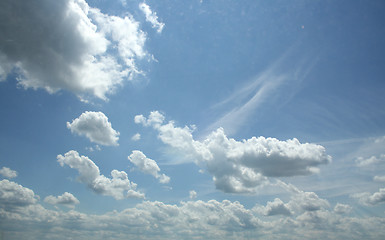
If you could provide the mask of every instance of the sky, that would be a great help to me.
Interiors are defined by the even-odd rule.
[[[193,0],[189,1],[83,0],[1,0],[0,8],[0,239],[369,239],[385,239],[385,75],[385,2],[380,0],[264,1]]]

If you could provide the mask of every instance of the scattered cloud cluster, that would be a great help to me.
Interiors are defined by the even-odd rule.
[[[176,127],[173,121],[164,124],[165,117],[157,111],[153,111],[147,118],[142,115],[138,115],[134,117],[135,122],[144,126],[151,126],[158,131],[158,138],[164,143],[181,152],[185,158],[189,158],[199,164],[202,163],[206,164],[207,170],[213,177],[214,182],[217,188],[225,192],[234,193],[255,193],[257,187],[268,182],[268,177],[282,177],[306,175],[317,173],[319,165],[326,164],[331,161],[331,156],[327,155],[324,147],[315,144],[305,143],[300,143],[296,138],[285,141],[281,141],[275,138],[255,137],[245,140],[239,141],[227,137],[223,129],[219,128],[208,135],[205,140],[201,141],[194,140],[192,133],[194,129],[186,126],[184,128]]]
[[[175,205],[154,201],[145,201],[133,207],[118,211],[113,211],[102,214],[87,214],[72,210],[66,212],[58,209],[54,210],[47,209],[40,205],[39,200],[32,190],[7,180],[1,180],[0,185],[0,207],[0,216],[4,229],[11,230],[12,237],[18,239],[66,239],[71,238],[82,239],[121,239],[134,238],[140,232],[142,239],[151,239],[154,235],[159,239],[246,239],[256,235],[260,239],[271,239],[271,235],[276,239],[301,239],[305,238],[318,239],[363,239],[383,239],[385,235],[384,221],[377,217],[368,217],[358,218],[345,216],[351,209],[348,205],[338,204],[332,209],[325,205],[316,210],[303,208],[299,211],[287,211],[290,207],[290,202],[286,204],[279,199],[267,203],[263,213],[258,212],[256,207],[249,209],[236,201],[223,200],[195,201],[181,202]],[[49,196],[45,199],[53,199],[52,203],[68,202],[64,196],[73,196],[68,193],[58,197]],[[277,214],[283,215],[281,219],[270,217]],[[304,194],[304,196],[314,199],[314,194]],[[44,229],[44,236],[42,233],[39,229]]]
[[[72,207],[76,204],[78,204],[80,203],[78,199],[70,193],[66,192],[65,193],[57,197],[51,195],[47,196],[44,200],[44,202],[54,205],[59,205],[57,204],[63,205],[68,207]]]
[[[76,169],[79,173],[78,181],[85,184],[92,190],[96,193],[102,195],[111,196],[118,200],[126,198],[144,198],[144,194],[140,192],[136,191],[137,185],[129,180],[126,172],[116,170],[112,170],[111,173],[112,178],[108,178],[103,175],[101,175],[98,167],[92,160],[85,156],[80,156],[78,152],[72,150],[62,155],[58,155],[57,158],[61,166],[67,165],[71,168]]]
[[[115,146],[119,145],[118,142],[120,133],[113,129],[111,124],[108,120],[104,113],[100,112],[95,112],[87,111],[83,113],[78,117],[71,122],[73,123],[67,122],[67,128],[71,130],[71,132],[79,135],[87,137],[90,141],[101,145],[108,146]]]
[[[156,161],[146,157],[146,155],[140,151],[136,150],[135,149],[129,157],[128,155],[128,160],[132,163],[141,171],[147,174],[149,174],[153,176],[158,179],[160,183],[169,183],[170,179],[171,178],[164,174],[160,174],[160,169],[156,162]]]
[[[0,176],[1,174],[4,178],[8,178],[9,179],[17,177],[18,173],[17,175],[17,172],[7,167],[2,167],[0,170]]]
[[[161,33],[165,25],[164,23],[158,21],[158,18],[156,12],[153,12],[148,5],[144,2],[139,4],[139,9],[144,13],[146,17],[146,21],[152,24],[152,27],[156,29],[158,33]]]
[[[0,9],[0,21],[8,23],[0,26],[0,79],[4,80],[13,70],[18,73],[17,82],[25,88],[42,88],[52,93],[62,89],[68,90],[83,98],[90,95],[107,101],[107,95],[112,93],[127,80],[131,79],[140,72],[136,63],[138,59],[144,58],[147,54],[144,48],[146,34],[140,30],[138,22],[129,15],[123,17],[113,16],[102,13],[99,9],[90,7],[85,0],[61,0],[57,1],[39,0],[31,2],[20,0],[6,0],[1,2]],[[148,19],[156,20],[155,15],[149,13]],[[117,55],[111,52],[116,49]],[[14,13],[18,13],[18,17],[15,17]]]

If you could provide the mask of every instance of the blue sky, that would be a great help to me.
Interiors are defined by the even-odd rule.
[[[39,0],[31,2],[4,0],[0,5],[0,239],[322,239],[384,239],[385,195],[385,59],[384,1],[207,1],[63,0],[57,1]]]

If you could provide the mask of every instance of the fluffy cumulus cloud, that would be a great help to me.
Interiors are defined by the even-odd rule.
[[[334,212],[336,212],[338,214],[347,214],[351,212],[352,208],[352,207],[346,204],[337,203],[334,208]]]
[[[164,23],[158,21],[158,18],[156,12],[153,12],[148,5],[144,2],[139,4],[139,9],[144,13],[146,17],[146,21],[152,24],[152,27],[156,29],[158,33],[161,33],[165,25]]]
[[[16,175],[18,175],[16,171],[11,169],[7,167],[2,167],[0,170],[0,175],[1,175],[5,178],[14,178],[18,176]]]
[[[171,178],[164,174],[160,174],[160,169],[156,162],[156,161],[153,160],[147,157],[146,156],[145,154],[140,151],[136,150],[135,149],[129,157],[128,155],[128,160],[134,164],[139,170],[147,174],[149,174],[153,176],[158,179],[160,183],[169,183],[170,179]]]
[[[107,146],[117,146],[119,138],[120,133],[113,129],[111,124],[108,120],[104,113],[100,112],[95,112],[87,111],[83,113],[78,117],[71,122],[73,123],[67,122],[67,128],[71,130],[71,132],[79,135],[87,137],[90,141],[95,143]]]
[[[367,192],[354,194],[352,197],[358,199],[359,202],[364,205],[371,206],[385,203],[385,188],[380,188],[379,191],[372,194],[371,194]]]
[[[24,187],[14,182],[13,182],[6,179],[0,181],[0,206],[4,208],[11,208],[30,205],[36,203],[39,198],[32,190]]]
[[[319,171],[318,166],[331,162],[331,157],[327,155],[324,147],[319,145],[307,143],[300,143],[296,138],[283,141],[273,138],[266,138],[262,136],[240,141],[227,137],[223,129],[219,128],[215,131],[211,132],[203,141],[194,140],[192,133],[194,129],[186,126],[185,128],[176,127],[173,121],[164,124],[164,116],[160,113],[154,110],[147,118],[142,115],[138,115],[134,118],[135,122],[144,126],[151,126],[159,132],[158,137],[164,143],[181,152],[185,158],[193,159],[198,164],[205,163],[208,171],[213,177],[214,182],[217,188],[225,192],[236,193],[254,193],[258,186],[268,182],[268,177],[284,177],[304,175],[308,175]]]
[[[140,192],[136,191],[137,185],[129,180],[126,172],[116,170],[112,170],[111,173],[112,178],[104,177],[106,176],[100,174],[100,171],[98,167],[92,160],[85,156],[80,156],[78,152],[72,150],[62,155],[58,155],[57,158],[61,166],[67,165],[71,168],[76,169],[79,173],[78,180],[82,183],[86,184],[89,188],[95,192],[95,193],[113,197],[118,200],[126,198],[144,198],[144,194]]]
[[[292,214],[292,211],[291,211],[289,206],[282,201],[281,199],[277,198],[275,198],[273,202],[268,202],[266,206],[258,207],[257,206],[256,211],[266,216],[283,215],[284,215],[288,216]]]
[[[51,195],[47,196],[44,200],[45,202],[54,205],[58,205],[58,204],[67,206],[68,207],[72,207],[76,204],[78,204],[80,203],[78,199],[70,193],[66,192],[65,193],[57,197]]]
[[[59,0],[55,1],[45,0],[28,1],[18,0],[5,0],[0,2],[0,21],[7,24],[0,24],[0,79],[4,79],[12,72],[17,72],[17,82],[25,88],[42,88],[51,93],[64,89],[71,91],[82,98],[90,95],[106,100],[108,94],[112,93],[127,80],[131,79],[140,72],[136,64],[137,60],[146,57],[144,46],[146,39],[145,33],[140,30],[138,22],[130,15],[122,17],[112,16],[102,13],[99,9],[90,7],[85,0]],[[18,17],[15,17],[14,13],[18,13]]]

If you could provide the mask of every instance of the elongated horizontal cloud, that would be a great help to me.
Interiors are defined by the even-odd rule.
[[[16,171],[11,169],[7,167],[2,167],[0,170],[0,175],[1,175],[6,178],[10,178],[9,179],[17,177],[17,175],[18,175]]]
[[[158,138],[164,143],[179,151],[186,158],[192,159],[197,163],[205,163],[209,172],[213,177],[214,182],[217,188],[225,192],[236,193],[254,193],[257,187],[268,182],[268,177],[286,177],[293,176],[308,175],[319,171],[318,166],[324,164],[331,162],[331,157],[325,153],[325,148],[319,145],[307,143],[302,144],[296,138],[284,141],[273,138],[266,138],[262,136],[240,141],[227,137],[223,129],[219,128],[208,135],[205,140],[201,141],[194,140],[192,135],[193,129],[187,127],[181,128],[175,126],[174,122],[163,123],[164,119],[163,115],[156,111],[147,118],[142,115],[135,116],[135,122],[147,126],[151,126],[158,131]]]
[[[158,18],[156,12],[153,12],[148,5],[144,2],[139,4],[139,9],[144,13],[146,17],[146,21],[151,23],[153,28],[157,29],[157,33],[161,33],[165,25],[164,23],[158,21]]]
[[[87,111],[83,113],[78,117],[71,122],[73,123],[67,122],[67,128],[71,130],[71,132],[79,135],[87,137],[90,141],[95,143],[107,146],[115,146],[119,145],[118,142],[120,133],[113,129],[111,124],[108,120],[104,113],[100,112],[93,112]]]
[[[25,88],[42,88],[52,93],[62,89],[71,91],[82,98],[92,95],[98,98],[106,100],[108,94],[112,94],[126,80],[130,80],[141,71],[137,67],[136,61],[143,58],[147,55],[144,49],[146,35],[139,27],[139,23],[130,15],[122,17],[108,15],[101,13],[99,9],[90,7],[85,0],[59,0],[55,1],[47,0],[24,1],[20,0],[2,0],[0,4],[0,22],[5,23],[0,25],[0,79],[5,79],[15,68],[18,75],[17,80],[19,84]]]
[[[70,193],[66,192],[61,195],[57,197],[51,195],[47,196],[44,200],[45,202],[54,205],[58,205],[56,204],[64,205],[68,207],[72,207],[76,204],[78,204],[80,203],[78,199]]]
[[[139,170],[147,174],[149,174],[153,176],[158,179],[160,183],[167,183],[171,180],[170,179],[167,175],[164,174],[160,174],[160,169],[156,162],[156,161],[146,157],[146,155],[140,151],[136,150],[135,149],[129,157],[128,155],[128,160],[134,164]]]
[[[80,156],[78,152],[72,150],[62,155],[58,155],[57,158],[61,166],[67,165],[71,168],[76,169],[79,173],[78,181],[85,184],[93,191],[98,194],[109,196],[111,196],[118,200],[134,197],[135,198],[144,198],[144,194],[140,192],[136,191],[137,184],[134,183],[129,180],[126,172],[116,170],[112,170],[111,173],[112,178],[108,178],[103,175],[101,175],[98,167],[92,160],[85,156]]]

